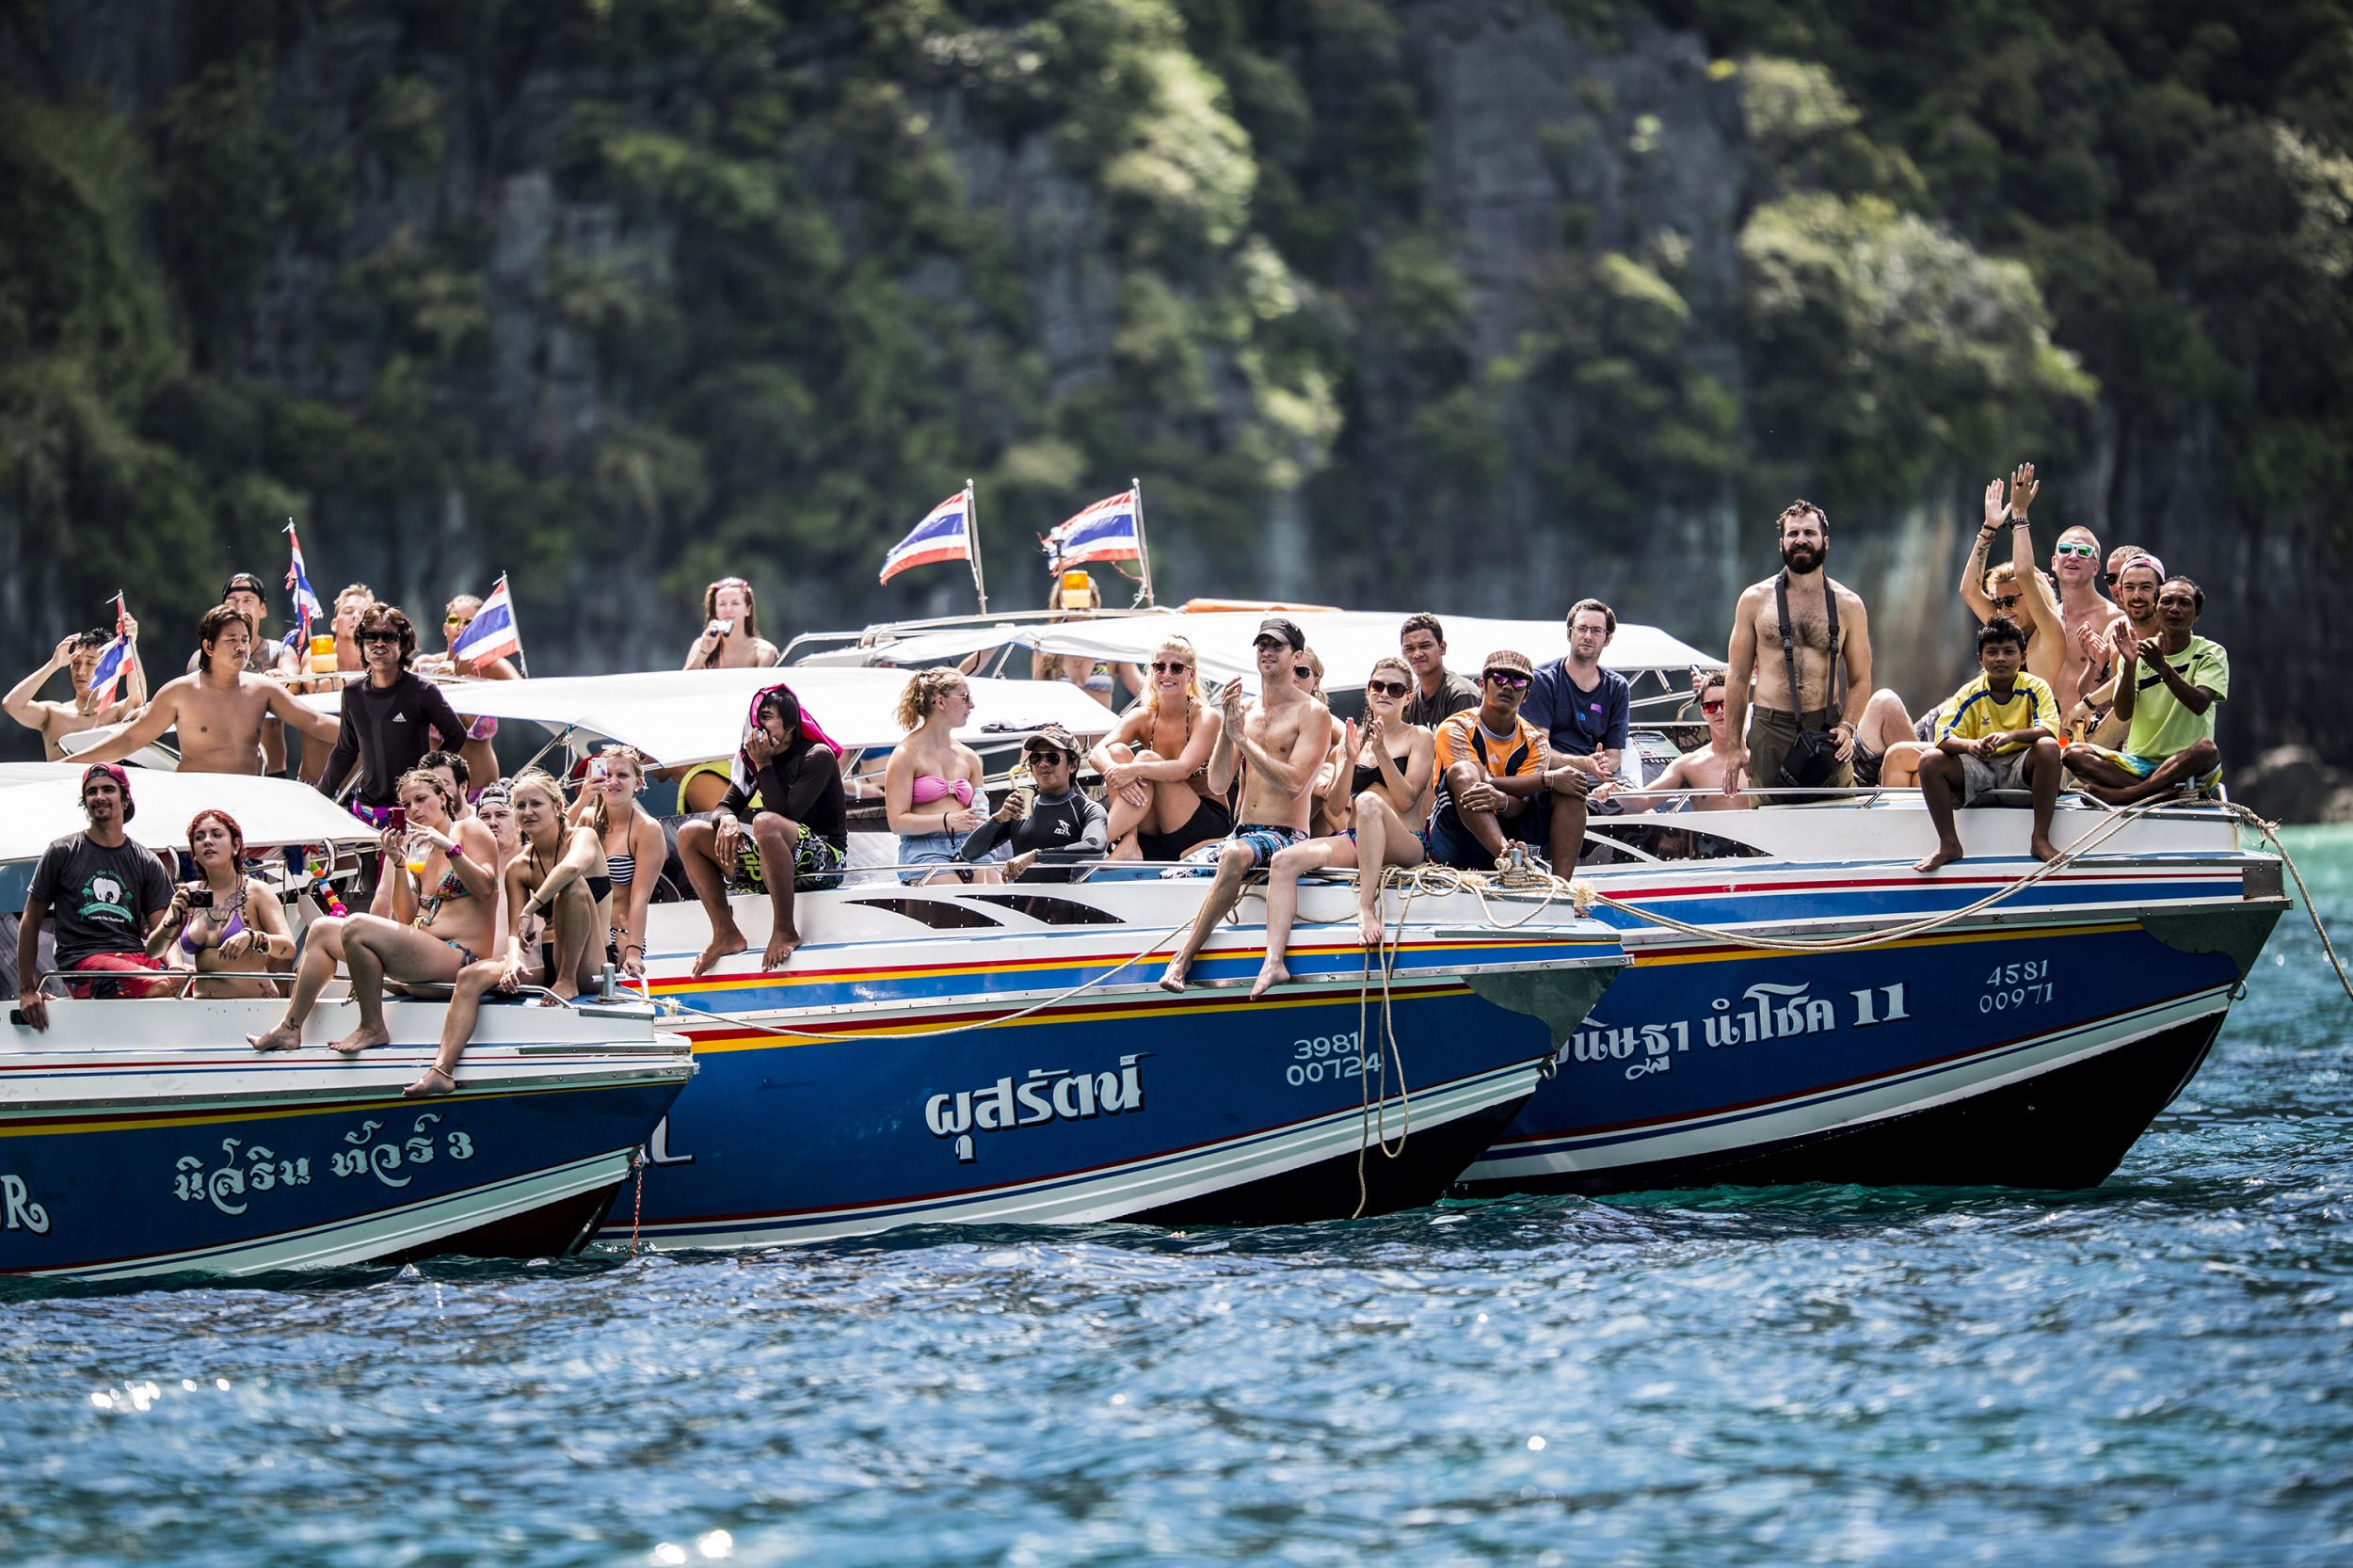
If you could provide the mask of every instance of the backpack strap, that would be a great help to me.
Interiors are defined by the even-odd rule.
[[[1781,642],[1787,669],[1795,720],[1802,730],[1805,710],[1794,650],[1794,637],[1788,600],[1788,572],[1785,567],[1775,578],[1775,594]],[[1835,594],[1825,572],[1823,579],[1831,661],[1830,681],[1825,700],[1833,715],[1832,724],[1839,723],[1836,693],[1840,682],[1840,636]]]

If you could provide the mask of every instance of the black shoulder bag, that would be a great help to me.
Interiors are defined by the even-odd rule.
[[[1788,573],[1785,568],[1777,575],[1775,585],[1781,641],[1788,672],[1791,698],[1799,731],[1785,753],[1775,785],[1792,790],[1826,787],[1838,769],[1837,742],[1829,728],[1816,729],[1805,728],[1805,709],[1795,653],[1788,597]],[[1834,591],[1825,574],[1824,585],[1831,667],[1825,705],[1834,713],[1839,675],[1839,630]]]

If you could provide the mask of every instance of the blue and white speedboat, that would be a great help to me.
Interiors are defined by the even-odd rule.
[[[384,1011],[392,1042],[348,1060],[322,1048],[351,1026],[352,1005],[339,982],[311,1018],[309,1049],[258,1055],[245,1041],[280,1020],[281,1000],[47,1000],[48,1029],[35,1032],[12,1004],[0,1033],[0,1272],[104,1280],[183,1272],[236,1273],[346,1264],[444,1251],[497,1256],[558,1256],[585,1243],[632,1175],[634,1155],[695,1070],[689,1048],[641,998],[486,1006],[452,1096],[411,1101],[400,1094],[437,1055],[444,1006],[432,1000],[392,1000]],[[225,809],[246,827],[248,847],[372,845],[374,832],[307,788],[284,780],[140,770],[131,836],[167,856],[184,847],[185,824],[200,808]],[[0,767],[0,909],[18,911],[40,845],[81,825],[77,766],[29,763]],[[273,856],[254,869],[276,879],[286,862]],[[286,888],[299,924],[308,900]]]
[[[2241,844],[2239,820],[2225,808],[2183,803],[2122,814],[2071,798],[2056,815],[2054,841],[2080,856],[2033,883],[2025,810],[1990,808],[1957,813],[1967,859],[1924,877],[1910,867],[1933,840],[1916,792],[1789,808],[1598,820],[1596,838],[1666,826],[1714,856],[1585,868],[1579,877],[1621,904],[1593,910],[1619,930],[1634,965],[1561,1052],[1560,1070],[1464,1179],[1465,1192],[1627,1191],[1670,1186],[1818,1181],[1882,1185],[1993,1184],[2060,1189],[2098,1184],[2198,1069],[2285,904],[2279,858]],[[1775,951],[1767,944],[1787,939],[1867,942],[1844,952]],[[1705,934],[1661,927],[1634,911],[1668,916]]]

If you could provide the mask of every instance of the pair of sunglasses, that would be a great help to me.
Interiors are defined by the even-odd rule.
[[[1185,673],[1191,669],[1192,665],[1180,662],[1154,661],[1150,667],[1157,673],[1173,675]]]
[[[1992,597],[1991,602],[1998,608],[2006,610],[2016,607],[2022,600],[2023,596],[2019,595]]]
[[[2088,559],[2097,558],[2098,552],[2096,547],[2076,542],[2061,542],[2055,547],[2055,553],[2062,555],[2071,555]]]
[[[1723,712],[1726,706],[1725,700],[1719,699],[1711,702],[1704,700],[1701,704],[1702,710],[1705,714],[1711,716]]]
[[[1408,682],[1379,680],[1368,680],[1367,687],[1368,692],[1396,697],[1402,697],[1412,689]]]
[[[357,640],[363,645],[380,643],[398,645],[401,639],[398,633],[387,631],[376,631],[360,632]]]
[[[1526,689],[1530,683],[1531,678],[1528,675],[1491,669],[1482,674],[1483,680],[1514,689]]]
[[[1310,666],[1305,664],[1293,665],[1293,673],[1296,679],[1303,680],[1307,680],[1313,679],[1313,672]]]
[[[445,616],[445,625],[459,626],[461,627],[471,625],[473,617],[470,616],[460,616],[453,614]]]
[[[1060,766],[1067,764],[1072,760],[1060,750],[1048,750],[1024,751],[1024,759],[1032,767],[1049,765]]]

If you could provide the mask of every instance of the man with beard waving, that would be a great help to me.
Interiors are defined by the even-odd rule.
[[[1726,767],[1722,791],[1733,797],[1751,785],[1765,791],[1851,788],[1855,732],[1873,688],[1866,611],[1860,596],[1826,575],[1828,520],[1818,505],[1800,499],[1782,511],[1776,525],[1784,570],[1743,590],[1728,649],[1727,731],[1746,735],[1747,758]],[[1753,713],[1749,712],[1752,676],[1755,681]]]

